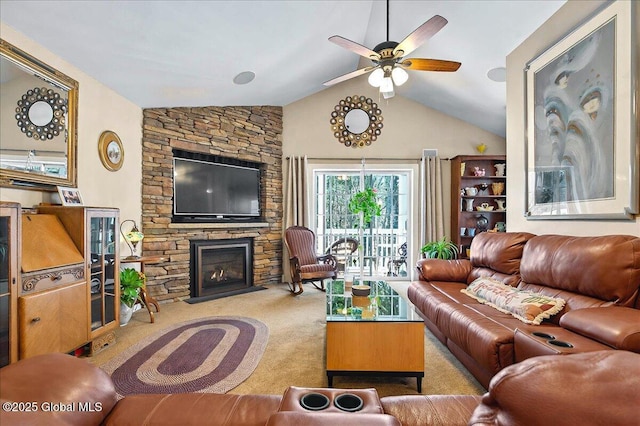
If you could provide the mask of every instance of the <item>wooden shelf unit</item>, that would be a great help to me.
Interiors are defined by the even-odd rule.
[[[460,258],[467,258],[466,249],[470,247],[473,238],[480,232],[478,221],[482,215],[487,219],[486,230],[494,229],[498,222],[506,223],[506,210],[499,210],[497,200],[503,200],[506,206],[506,176],[496,176],[496,164],[506,163],[506,155],[461,155],[452,158],[451,165],[451,220],[450,239],[460,249]],[[504,188],[501,195],[493,194],[491,184],[496,182],[504,182]],[[492,211],[478,211],[477,207],[484,203],[494,207]],[[463,191],[469,187],[474,187],[478,189],[477,195],[466,195]],[[474,176],[474,166],[485,170],[485,176]],[[471,236],[468,231],[461,235],[461,228],[475,228],[475,235]],[[479,190],[480,184],[488,184],[487,190]],[[467,211],[468,203],[473,204],[473,211]]]
[[[118,250],[119,236],[119,210],[114,208],[47,206],[39,206],[37,212],[56,215],[64,225],[76,245],[80,250],[84,258],[87,289],[88,310],[86,323],[88,339],[91,343],[91,355],[109,345],[115,343],[115,330],[119,324],[119,311],[120,307],[119,290],[119,254]]]

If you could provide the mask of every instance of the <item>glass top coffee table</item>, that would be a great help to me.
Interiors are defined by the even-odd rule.
[[[329,387],[333,387],[333,376],[362,376],[366,375],[387,376],[417,377],[417,389],[420,394],[424,375],[424,325],[422,319],[415,310],[412,304],[399,295],[392,287],[383,280],[374,280],[361,282],[355,281],[352,289],[345,289],[344,281],[336,280],[328,285],[326,295],[326,367]],[[360,285],[367,285],[371,288],[369,295],[353,295]]]

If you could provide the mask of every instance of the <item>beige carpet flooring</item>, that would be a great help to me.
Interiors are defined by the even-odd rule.
[[[313,387],[327,387],[325,368],[325,294],[314,288],[312,284],[305,284],[304,294],[295,297],[290,294],[286,284],[269,286],[265,290],[194,304],[179,302],[160,305],[160,312],[155,314],[155,323],[151,324],[146,309],[135,312],[129,324],[116,330],[116,342],[88,360],[98,366],[105,363],[128,347],[149,334],[175,323],[202,317],[232,315],[251,317],[264,322],[269,328],[269,341],[261,361],[252,376],[228,393],[241,394],[282,394],[288,386]],[[422,394],[465,394],[478,395],[485,393],[484,389],[431,333],[425,327],[425,375],[422,386]],[[333,385],[338,388],[361,388],[376,387],[380,396],[394,395],[417,394],[415,378],[335,377]],[[394,283],[395,289],[406,297],[406,284]]]

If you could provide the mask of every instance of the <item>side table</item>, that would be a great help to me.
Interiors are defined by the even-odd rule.
[[[140,272],[144,273],[145,264],[154,264],[167,261],[170,258],[158,255],[157,255],[155,256],[145,256],[133,258],[121,258],[120,262],[121,264],[130,263],[140,263]],[[157,312],[159,312],[159,303],[151,296],[147,294],[146,287],[146,278],[145,281],[145,285],[140,290],[139,298],[138,299],[148,311],[150,316],[150,322],[155,323],[154,313],[151,309],[150,305],[154,306]]]

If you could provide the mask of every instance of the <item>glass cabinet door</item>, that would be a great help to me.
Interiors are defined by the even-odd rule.
[[[12,362],[17,361],[17,308],[16,304],[17,292],[17,257],[18,253],[17,240],[19,211],[20,207],[16,204],[9,208],[7,204],[1,204],[0,209],[0,368]]]
[[[111,216],[93,215],[89,212],[89,227],[90,231],[89,242],[91,261],[90,275],[91,313],[91,328],[92,332],[108,324],[116,321],[117,305],[117,297],[118,293],[116,288],[117,282],[115,274],[117,265],[116,247],[117,243],[116,234],[117,217]]]

